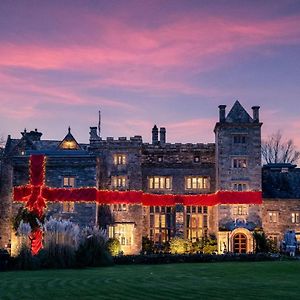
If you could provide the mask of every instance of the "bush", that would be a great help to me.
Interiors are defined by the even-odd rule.
[[[19,270],[35,270],[40,268],[40,262],[39,258],[32,255],[31,250],[27,245],[23,244],[20,250],[18,255],[13,259],[13,268]]]
[[[121,246],[119,240],[116,238],[110,238],[107,242],[106,244],[107,248],[107,249],[112,256],[114,256],[119,255],[121,250]]]
[[[83,231],[80,242],[79,247],[76,253],[77,265],[79,267],[94,267],[111,265],[113,264],[113,260],[110,254],[107,250],[107,239],[105,231],[101,230],[97,227],[92,228],[87,228]]]
[[[173,254],[183,254],[187,252],[190,252],[192,248],[192,244],[190,240],[184,239],[180,237],[175,237],[170,240],[170,252]]]
[[[10,256],[7,250],[5,249],[1,249],[0,247],[0,271],[4,271],[9,269],[10,257]]]
[[[272,240],[266,237],[265,233],[262,231],[254,231],[253,234],[253,236],[255,240],[255,247],[256,253],[278,253],[279,251],[275,242]]]
[[[203,244],[203,250],[202,250],[204,254],[216,254],[217,252],[217,239],[213,236],[212,235],[208,238],[204,239]]]
[[[40,251],[38,255],[44,268],[70,268],[76,266],[76,250],[78,246],[79,234],[79,227],[75,224],[68,220],[57,220],[51,217],[45,222],[44,229],[44,249]]]
[[[144,253],[149,254],[154,252],[154,242],[147,237],[143,236],[142,239],[142,253]]]

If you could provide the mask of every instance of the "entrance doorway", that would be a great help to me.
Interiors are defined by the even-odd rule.
[[[246,253],[247,251],[247,238],[245,234],[239,233],[235,235],[233,240],[234,252],[235,253]]]

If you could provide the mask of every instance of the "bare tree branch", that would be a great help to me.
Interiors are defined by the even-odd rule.
[[[289,163],[296,164],[300,157],[300,153],[297,149],[292,139],[284,140],[280,131],[278,131],[267,139],[263,141],[261,149],[263,162],[264,164],[273,163]]]

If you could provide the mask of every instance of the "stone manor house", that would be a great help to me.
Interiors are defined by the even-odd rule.
[[[66,188],[95,187],[99,190],[140,191],[150,195],[209,195],[221,191],[251,191],[262,192],[262,203],[245,203],[206,205],[186,205],[177,203],[173,205],[151,204],[120,202],[105,204],[94,202],[47,202],[46,216],[72,220],[81,226],[96,225],[106,229],[110,237],[117,237],[125,254],[140,253],[142,245],[142,237],[147,237],[157,243],[162,243],[177,235],[193,240],[200,239],[210,234],[217,236],[219,254],[225,251],[244,253],[253,251],[254,244],[252,232],[256,229],[261,229],[279,245],[286,230],[293,230],[300,233],[300,170],[289,164],[261,166],[261,130],[262,124],[259,119],[259,106],[253,106],[251,117],[237,100],[231,109],[227,114],[225,105],[219,105],[219,119],[214,128],[215,143],[205,144],[201,143],[173,144],[167,142],[165,128],[152,127],[152,143],[143,143],[141,136],[102,139],[96,127],[90,127],[89,144],[78,143],[69,130],[66,136],[61,140],[43,140],[41,132],[24,130],[20,138],[14,139],[9,136],[1,159],[0,222],[0,248],[9,247],[14,240],[14,234],[11,228],[11,221],[21,204],[13,201],[13,187],[25,185],[29,182],[29,159],[31,155],[42,154],[47,158],[45,170],[45,185],[54,188]]]

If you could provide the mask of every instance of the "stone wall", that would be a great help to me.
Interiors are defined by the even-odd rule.
[[[215,152],[215,148],[214,144],[179,144],[172,144],[156,145],[144,144],[142,154],[142,186],[144,191],[153,193],[153,192],[178,194],[199,193],[211,193],[215,192],[215,165],[214,160]],[[150,190],[148,184],[148,176],[170,176],[172,179],[172,190],[160,191]],[[187,191],[185,188],[185,176],[204,176],[209,178],[209,188],[204,190]]]
[[[1,173],[0,178],[0,248],[6,248],[10,249],[11,245],[12,217],[11,219],[12,213],[12,204],[11,200],[12,194],[12,177],[13,169],[10,161],[2,160],[0,165],[1,169],[0,168]]]
[[[126,254],[139,254],[142,249],[142,236],[144,236],[144,228],[143,209],[142,205],[131,205],[116,204],[112,205],[100,205],[98,211],[99,219],[99,223],[100,227],[105,229],[109,232],[110,231],[109,226],[115,227],[119,224],[130,224],[132,229],[132,239],[130,245],[124,244],[123,246],[121,243],[121,250]],[[116,237],[120,239],[117,235]]]
[[[264,199],[262,207],[262,226],[267,236],[272,238],[276,240],[279,247],[280,241],[284,240],[283,239],[284,233],[288,230],[295,230],[296,233],[300,234],[300,199]],[[299,215],[298,221],[292,224],[292,213],[298,213]]]

